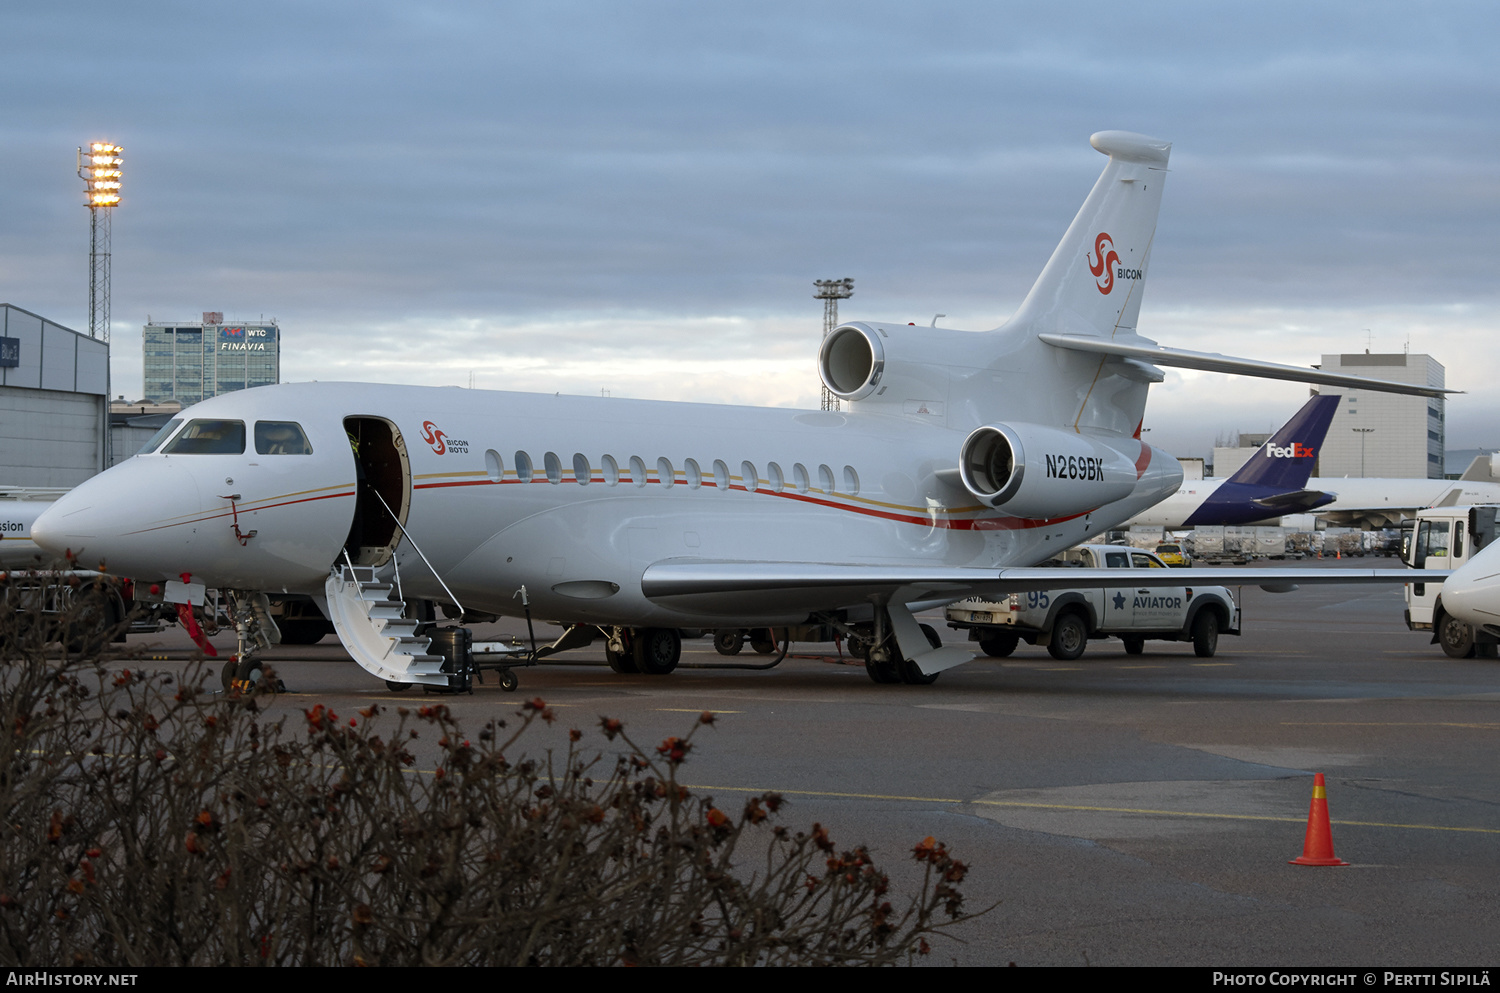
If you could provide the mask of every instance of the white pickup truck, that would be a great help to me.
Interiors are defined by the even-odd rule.
[[[1046,647],[1054,658],[1066,661],[1081,657],[1090,638],[1120,637],[1128,654],[1141,654],[1146,640],[1192,641],[1197,657],[1213,657],[1220,634],[1240,634],[1240,610],[1229,590],[1220,586],[1184,586],[1173,582],[1186,578],[1182,572],[1171,572],[1155,554],[1144,550],[1112,545],[1084,545],[1068,549],[1048,562],[1059,568],[1058,589],[1012,594],[997,601],[972,598],[953,603],[945,609],[950,628],[967,629],[983,651],[994,658],[1008,656],[1021,641]],[[1161,584],[1137,582],[1116,588],[1068,589],[1065,571],[1069,568],[1161,569]]]

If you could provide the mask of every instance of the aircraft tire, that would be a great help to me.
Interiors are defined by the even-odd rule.
[[[719,629],[714,632],[714,646],[719,655],[732,656],[739,654],[743,646],[743,633],[737,629]]]
[[[998,631],[981,631],[978,641],[979,647],[984,654],[993,658],[1002,658],[1010,656],[1018,646],[1019,637],[1013,633]]]
[[[887,661],[883,662],[872,661],[866,656],[865,667],[868,675],[872,681],[878,684],[892,684],[902,682],[902,676],[899,665]]]
[[[1125,653],[1134,656],[1138,656],[1143,654],[1145,645],[1145,637],[1137,635],[1126,635],[1121,638],[1123,644]]]
[[[1074,661],[1083,655],[1087,645],[1087,628],[1083,617],[1074,611],[1069,611],[1056,619],[1048,646],[1048,651],[1054,659],[1062,661]]]
[[[1439,629],[1439,641],[1445,654],[1452,658],[1472,658],[1476,655],[1473,627],[1449,614],[1444,614]]]
[[[1202,658],[1213,657],[1216,651],[1219,629],[1218,615],[1214,610],[1206,609],[1199,612],[1193,623],[1193,639],[1195,656]]]
[[[606,659],[610,667],[615,673],[625,675],[639,673],[632,652],[618,653],[606,648]]]
[[[220,678],[223,691],[227,694],[232,690],[237,664],[237,660],[231,660],[224,663],[220,671]]]
[[[79,655],[97,655],[108,643],[116,624],[114,607],[106,595],[96,590],[90,590],[77,597],[68,610],[62,640],[70,652]]]
[[[390,692],[397,693],[403,693],[411,689],[414,684],[410,683],[390,680],[384,680],[386,686]]]
[[[681,653],[681,638],[677,629],[663,628],[649,628],[638,631],[633,648],[634,661],[638,671],[652,675],[669,675],[679,664]]]
[[[753,650],[759,654],[770,654],[776,651],[776,641],[775,632],[767,628],[757,628],[750,631],[750,643]]]
[[[320,617],[315,619],[309,618],[299,618],[282,620],[278,625],[281,631],[281,643],[287,645],[311,645],[317,643],[333,630],[331,624]]]

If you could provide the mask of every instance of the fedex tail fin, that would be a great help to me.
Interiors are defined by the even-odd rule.
[[[1156,226],[1171,145],[1164,141],[1124,131],[1103,131],[1090,137],[1093,147],[1111,158],[1010,325],[1028,325],[1035,332],[1065,332],[1111,336],[1117,331],[1131,333],[1135,329]]]
[[[1291,491],[1305,487],[1311,475],[1318,451],[1321,447],[1341,398],[1336,395],[1321,394],[1313,397],[1244,464],[1228,481],[1253,485],[1283,487]]]

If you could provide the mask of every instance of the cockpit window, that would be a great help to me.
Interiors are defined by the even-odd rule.
[[[163,442],[169,436],[183,423],[182,418],[175,418],[170,420],[152,436],[149,440],[136,454],[148,454],[155,451]]]
[[[255,425],[255,449],[258,454],[267,455],[311,455],[312,450],[303,430],[298,423],[281,421],[257,421]]]
[[[163,449],[163,454],[243,454],[245,447],[245,427],[243,422],[238,420],[194,419]]]

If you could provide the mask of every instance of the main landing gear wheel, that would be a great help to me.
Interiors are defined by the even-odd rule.
[[[867,657],[865,661],[866,670],[871,680],[878,684],[892,684],[902,682],[902,676],[899,665],[891,661],[874,661]]]
[[[679,664],[681,652],[681,639],[677,629],[649,628],[637,632],[633,652],[635,665],[640,672],[653,675],[665,675],[671,673]]]
[[[394,693],[403,693],[411,689],[414,684],[410,683],[390,680],[384,680],[388,690]]]
[[[776,639],[775,632],[766,628],[760,628],[750,631],[750,643],[753,650],[759,654],[773,654],[776,650]]]
[[[1439,626],[1439,641],[1445,654],[1453,658],[1472,658],[1476,655],[1473,629],[1470,625],[1459,620],[1450,614],[1445,614]]]
[[[605,655],[610,668],[615,673],[624,675],[640,673],[634,657],[634,643],[639,632],[632,630],[619,632],[624,642],[624,652],[617,652],[606,646]]]
[[[733,656],[738,654],[743,646],[743,633],[736,629],[720,629],[714,632],[714,645],[717,652],[724,656]]]
[[[902,681],[910,685],[930,685],[936,681],[940,673],[927,674],[922,671],[914,660],[903,660],[900,666],[900,672]],[[940,648],[942,644],[940,636],[932,626],[927,624],[921,624],[920,627],[931,648]]]

